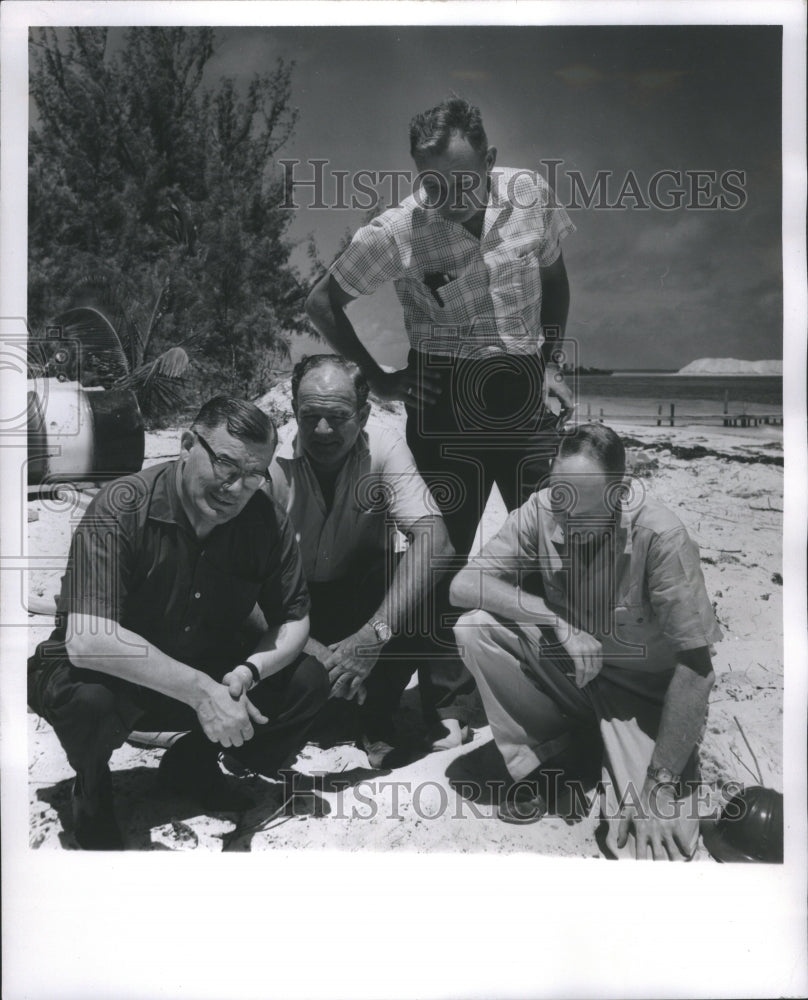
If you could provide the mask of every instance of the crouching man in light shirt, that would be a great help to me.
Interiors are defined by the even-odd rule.
[[[677,517],[625,479],[625,450],[617,434],[608,427],[591,423],[564,437],[547,486],[512,513],[500,531],[451,583],[452,602],[473,610],[459,618],[456,634],[461,655],[477,682],[494,736],[514,783],[500,800],[499,818],[515,823],[538,819],[561,798],[558,779],[602,763],[600,846],[608,856],[629,850],[632,832],[636,858],[673,859],[692,856],[698,837],[698,818],[692,796],[682,795],[687,782],[697,777],[696,746],[702,730],[713,680],[709,645],[721,637],[701,573],[698,549]]]

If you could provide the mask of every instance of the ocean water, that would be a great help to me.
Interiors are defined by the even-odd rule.
[[[578,404],[580,417],[586,415],[588,407],[592,417],[598,417],[602,408],[604,418],[620,418],[655,423],[661,403],[663,419],[669,417],[670,405],[674,403],[677,422],[688,417],[711,418],[719,422],[724,409],[725,394],[728,394],[728,413],[734,415],[744,412],[755,414],[781,414],[783,406],[782,378],[775,376],[682,376],[639,373],[634,374],[582,375],[572,381]]]

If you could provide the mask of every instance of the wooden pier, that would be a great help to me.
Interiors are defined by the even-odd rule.
[[[658,403],[656,415],[609,413],[607,416],[601,406],[598,416],[593,416],[591,403],[587,403],[586,412],[586,421],[632,423],[674,427],[692,424],[720,424],[724,427],[753,428],[761,426],[783,426],[783,413],[750,413],[745,410],[738,412],[730,412],[727,400],[722,413],[706,413],[692,414],[676,412],[676,404],[672,403],[667,404],[667,412],[663,412],[663,403]]]

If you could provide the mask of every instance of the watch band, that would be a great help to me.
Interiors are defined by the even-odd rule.
[[[392,637],[392,631],[388,623],[380,618],[375,617],[368,622],[374,630],[380,642],[389,642]]]
[[[663,767],[656,767],[649,765],[646,773],[648,778],[660,784],[668,784],[673,786],[675,794],[678,796],[681,790],[681,775],[673,773],[669,768]]]
[[[258,685],[261,681],[261,676],[257,666],[249,661],[244,660],[236,666],[244,666],[248,668],[253,678],[253,686]]]

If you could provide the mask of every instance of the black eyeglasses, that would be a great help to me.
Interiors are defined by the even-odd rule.
[[[298,415],[298,423],[308,430],[312,430],[316,428],[321,420],[325,420],[333,430],[337,430],[357,416],[357,411],[353,411],[349,413],[331,414],[302,414]]]
[[[240,478],[246,488],[251,489],[256,489],[270,481],[268,471],[260,472],[251,472],[241,469],[238,465],[227,458],[217,455],[210,445],[198,431],[194,431],[195,436],[209,456],[215,476],[225,488],[233,486]]]

